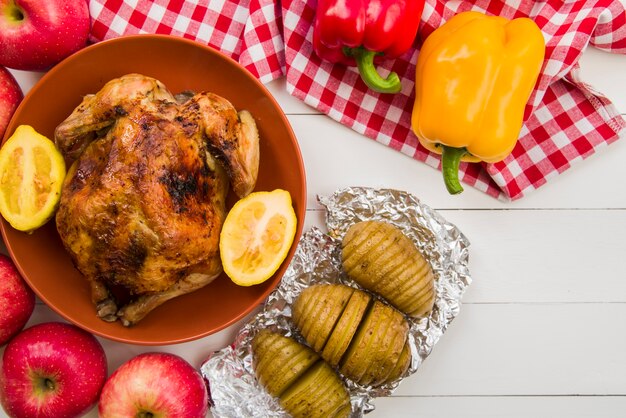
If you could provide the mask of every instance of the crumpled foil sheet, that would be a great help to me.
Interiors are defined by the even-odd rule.
[[[434,309],[428,317],[410,321],[409,339],[412,351],[412,363],[403,378],[377,387],[363,386],[344,378],[352,403],[352,418],[359,417],[375,409],[374,398],[390,395],[406,376],[415,373],[460,310],[461,298],[471,279],[468,268],[469,242],[459,229],[409,193],[396,190],[353,187],[339,190],[329,197],[318,196],[318,200],[326,209],[327,234],[315,226],[302,235],[293,258],[279,285],[270,295],[260,311],[243,326],[230,346],[211,354],[201,367],[201,373],[209,385],[212,415],[217,418],[264,417],[289,417],[275,399],[264,390],[255,378],[252,361],[251,342],[258,331],[268,328],[305,343],[291,322],[291,304],[305,288],[318,283],[342,283],[355,287],[360,287],[347,278],[341,267],[341,239],[352,224],[364,220],[385,220],[401,228],[415,243],[433,267],[437,294]]]

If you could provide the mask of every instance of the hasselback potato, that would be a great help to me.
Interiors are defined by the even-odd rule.
[[[351,412],[350,398],[343,383],[333,369],[312,350],[293,339],[268,330],[261,330],[253,339],[252,346],[254,371],[258,380],[272,396],[276,397],[283,408],[294,417],[320,418],[333,417],[348,417]]]
[[[343,375],[362,385],[379,385],[397,378],[405,372],[410,362],[410,350],[405,349],[407,346],[408,324],[402,314],[391,306],[374,299],[365,292],[340,284],[318,284],[305,289],[294,302],[293,311],[293,320],[302,335],[309,345],[316,345],[323,359],[333,366],[338,368]],[[323,315],[306,315],[306,312],[327,311],[333,311]]]
[[[412,317],[421,317],[427,315],[432,309],[435,299],[434,276],[431,266],[411,240],[398,228],[390,223],[381,221],[362,221],[351,226],[342,240],[342,261],[343,267],[349,277],[366,289],[378,294],[402,312]]]

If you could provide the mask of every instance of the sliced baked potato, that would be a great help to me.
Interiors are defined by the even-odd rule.
[[[309,345],[313,346],[317,341],[324,340],[325,344],[317,350],[330,365],[337,367],[343,375],[363,385],[377,385],[390,381],[391,377],[400,375],[406,371],[408,364],[406,353],[403,349],[406,345],[409,326],[402,314],[391,306],[374,299],[366,292],[340,284],[319,284],[308,288],[300,294],[293,306],[313,306],[318,305],[335,308],[336,312],[328,315],[317,315],[303,316],[307,310],[301,309],[293,309],[293,321]],[[345,295],[349,293],[350,297],[345,304]],[[316,308],[309,308],[309,312],[316,312]],[[332,323],[323,322],[332,317]]]
[[[430,264],[420,252],[413,242],[397,227],[388,222],[378,221],[362,221],[351,226],[342,240],[342,265],[348,276],[364,288],[376,293],[402,312],[411,317],[422,317],[426,315],[432,310],[435,299],[434,275]]]
[[[343,383],[335,371],[312,350],[293,339],[268,330],[261,330],[254,338],[252,343],[254,372],[258,380],[272,396],[276,397],[283,408],[294,417],[321,418],[331,417],[344,418],[349,416],[351,412],[351,407],[349,395]]]

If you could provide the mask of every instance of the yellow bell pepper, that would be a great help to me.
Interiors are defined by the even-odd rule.
[[[416,67],[416,98],[412,114],[412,128],[422,145],[426,148],[442,155],[442,170],[446,186],[452,195],[463,191],[458,179],[458,169],[460,160],[474,162],[497,162],[509,155],[516,143],[522,126],[525,106],[539,75],[545,54],[545,44],[541,29],[529,18],[507,19],[471,11],[459,13],[433,32],[425,41],[419,54]]]

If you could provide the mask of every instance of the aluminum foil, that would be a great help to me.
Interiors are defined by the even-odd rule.
[[[377,397],[390,395],[405,377],[416,372],[423,361],[430,353],[451,322],[459,313],[462,295],[472,280],[468,268],[469,242],[459,229],[409,193],[396,190],[353,187],[339,190],[329,197],[318,196],[318,200],[326,209],[326,232],[314,227],[302,235],[293,258],[278,287],[270,295],[258,313],[243,326],[230,346],[211,354],[201,367],[201,373],[209,385],[211,400],[211,412],[215,418],[264,417],[288,417],[274,398],[267,393],[255,379],[252,361],[251,341],[260,329],[271,329],[305,343],[291,322],[291,304],[305,288],[318,283],[342,283],[358,288],[344,273],[341,266],[341,239],[351,225],[362,220],[383,220],[393,223],[412,239],[431,264],[435,275],[436,298],[434,308],[428,317],[410,321],[409,339],[413,356],[411,365],[405,375],[397,380],[378,387],[363,386],[344,378],[352,403],[352,418],[361,417],[375,408],[374,402]]]

